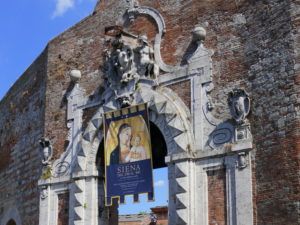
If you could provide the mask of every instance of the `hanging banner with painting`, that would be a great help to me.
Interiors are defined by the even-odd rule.
[[[154,200],[153,189],[152,163],[150,133],[149,128],[147,104],[143,104],[120,109],[116,111],[108,112],[104,114],[105,126],[104,125],[105,139],[105,179],[106,205],[112,205],[112,198],[119,198],[121,204],[125,204],[125,195],[133,195],[134,202],[139,202],[139,194],[144,193],[148,193],[148,200],[150,201]]]

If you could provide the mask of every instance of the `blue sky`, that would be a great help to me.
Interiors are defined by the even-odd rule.
[[[93,12],[97,0],[16,0],[12,1],[2,1],[0,4],[0,29],[1,33],[0,38],[0,100],[13,84],[39,55],[44,49],[49,41],[65,30],[78,22],[85,17]],[[126,205],[120,206],[120,214],[138,213],[142,211],[150,211],[149,207],[162,206],[167,205],[168,193],[167,168],[154,170],[154,177],[156,200],[155,202],[147,203],[145,195],[141,195],[141,203],[133,205],[131,197],[127,197]]]
[[[85,17],[93,12],[97,0],[16,0],[12,1],[1,1],[0,6],[0,29],[1,33],[0,38],[0,100],[2,98],[11,86],[38,56],[46,46],[49,41],[50,40]]]
[[[119,208],[119,213],[122,214],[130,214],[134,213],[134,214],[145,211],[150,212],[150,208],[158,206],[167,206],[168,204],[167,199],[168,201],[168,179],[167,168],[165,167],[166,168],[157,169],[153,170],[154,183],[154,187],[155,201],[153,202],[147,202],[147,195],[145,194],[141,194],[140,197],[140,203],[133,203],[132,204],[133,200],[131,196],[127,196],[126,199],[126,204],[124,205],[120,205]]]

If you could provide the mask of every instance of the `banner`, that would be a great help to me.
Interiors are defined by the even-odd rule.
[[[147,193],[149,202],[154,200],[153,189],[152,160],[150,135],[148,117],[147,103],[144,104],[138,105],[121,109],[116,111],[108,112],[104,114],[105,126],[104,124],[105,142],[105,185],[106,199],[105,203],[107,206],[112,204],[112,198],[119,198],[121,204],[125,204],[125,195],[133,195],[134,202],[139,202],[139,194],[143,193]]]

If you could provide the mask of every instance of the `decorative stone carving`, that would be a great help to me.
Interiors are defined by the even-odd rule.
[[[135,71],[133,67],[133,52],[132,48],[125,44],[122,38],[122,32],[119,27],[113,27],[114,31],[115,39],[113,40],[109,40],[110,44],[109,49],[104,50],[104,55],[106,64],[104,68],[105,68],[105,73],[103,77],[108,82],[108,86],[116,86],[121,84],[119,83],[127,83],[131,80],[134,79]]]
[[[205,91],[206,103],[206,109],[203,109],[204,114],[206,114],[206,111],[212,111],[214,109],[214,105],[212,101],[212,99],[210,95],[211,91],[213,90],[214,86],[212,82],[210,82],[203,86],[203,87]]]
[[[45,185],[44,185],[40,187],[40,198],[43,200],[47,198],[48,196],[48,189],[47,191],[48,187]]]
[[[70,79],[75,83],[79,82],[78,81],[81,77],[81,71],[79,70],[71,70],[70,73]]]
[[[204,27],[205,26],[196,26],[192,33],[193,37],[193,42],[197,45],[197,49],[187,58],[188,66],[188,74],[191,75],[198,74],[202,77],[200,79],[202,84],[208,83],[212,82],[212,61],[211,57],[212,57],[214,53],[212,50],[205,48],[204,43],[205,37],[206,39],[206,31]]]
[[[61,176],[65,174],[68,170],[70,166],[71,165],[67,162],[65,161],[61,161],[63,162],[59,162],[58,165],[57,163],[54,169],[54,172],[56,176]]]
[[[138,36],[128,33],[122,30],[122,27],[116,26],[106,28],[107,44],[107,48],[104,52],[105,64],[103,67],[104,75],[103,74],[105,91],[102,98],[103,102],[106,103],[108,98],[113,97],[118,100],[119,107],[125,107],[131,105],[133,98],[133,94],[135,91],[138,83],[142,80],[147,80],[152,82],[152,85],[157,85],[156,79],[159,74],[159,68],[155,61],[153,47],[148,42],[146,35]]]
[[[43,138],[40,139],[39,142],[42,148],[41,147],[40,152],[42,160],[42,164],[45,166],[49,165],[50,163],[51,157],[52,159],[53,152],[51,144],[49,140],[49,139],[43,137]]]
[[[238,157],[237,166],[239,169],[243,169],[247,167],[249,163],[248,156],[249,155],[245,152],[240,152],[239,154],[238,152]]]
[[[146,35],[143,35],[139,37],[139,43],[141,46],[136,49],[138,52],[140,56],[139,59],[139,64],[138,73],[150,78],[152,76],[153,79],[156,79],[159,74],[159,69],[158,65],[154,62],[154,51],[152,47],[148,45],[148,40]]]
[[[249,128],[249,126],[245,124],[238,126],[235,131],[236,135],[235,133],[235,139],[236,141],[245,139],[249,138],[248,135],[250,131]]]
[[[121,108],[127,107],[131,105],[133,100],[133,96],[130,94],[124,94],[123,96],[117,97],[117,100],[121,106]]]
[[[228,98],[228,102],[230,109],[231,114],[233,119],[240,125],[244,123],[245,123],[246,118],[249,113],[250,109],[250,99],[248,95],[244,90],[240,89],[234,89],[234,90],[230,92]]]
[[[197,42],[199,41],[202,42],[205,40],[206,36],[206,31],[204,27],[200,26],[196,26],[192,33],[193,35],[193,40]]]
[[[154,50],[154,54],[156,61],[156,63],[160,69],[166,72],[171,72],[175,71],[180,68],[177,66],[172,66],[165,64],[163,60],[162,59],[160,51],[162,37],[166,31],[166,26],[163,18],[159,12],[155,9],[150,7],[143,7],[139,6],[138,2],[134,0],[131,0],[129,8],[127,10],[127,16],[128,20],[132,23],[135,19],[137,17],[141,15],[145,15],[150,17],[151,18],[156,22],[158,30],[158,35],[157,33],[155,37]]]
[[[214,144],[213,147],[223,144],[224,144],[231,141],[232,137],[232,133],[230,129],[225,127],[223,128],[222,128],[215,130],[212,134],[212,140]]]

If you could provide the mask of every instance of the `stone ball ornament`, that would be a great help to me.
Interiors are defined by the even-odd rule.
[[[69,74],[71,80],[76,83],[77,82],[78,82],[81,77],[81,71],[79,70],[71,70]]]
[[[230,92],[228,96],[228,103],[232,117],[238,124],[242,124],[245,123],[246,118],[248,115],[250,111],[250,99],[247,93],[242,89],[232,89],[234,90]]]
[[[50,164],[50,160],[51,160],[53,154],[53,150],[50,142],[49,139],[42,137],[39,141],[40,147],[41,145],[40,152],[41,157],[42,161],[42,164],[46,166]]]
[[[193,40],[196,41],[204,41],[206,37],[206,29],[202,26],[197,26],[192,32],[193,36]]]

